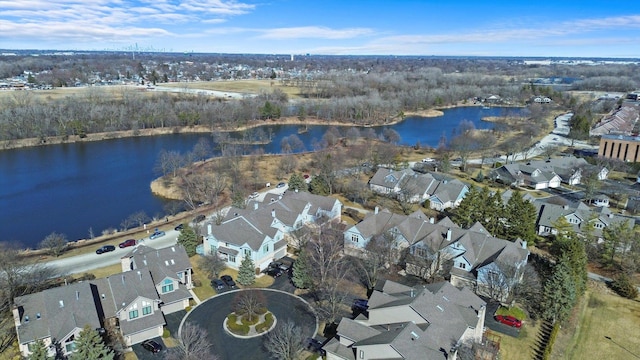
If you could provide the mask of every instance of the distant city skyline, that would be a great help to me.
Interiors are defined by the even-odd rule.
[[[220,53],[363,55],[511,56],[518,57],[575,57],[640,58],[640,12],[637,7],[602,1],[511,2],[502,1],[484,2],[463,0],[452,2],[424,0],[370,1],[313,1],[271,0],[265,3],[254,0],[27,0],[0,0],[0,48],[7,49],[93,50],[194,52]]]

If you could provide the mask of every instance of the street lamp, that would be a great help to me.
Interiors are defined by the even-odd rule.
[[[637,358],[640,359],[640,356],[634,353],[620,344],[618,343],[610,337],[608,336],[603,336],[607,339],[632,355]]]

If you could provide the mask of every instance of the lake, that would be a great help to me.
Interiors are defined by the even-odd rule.
[[[127,138],[84,143],[54,145],[0,151],[0,208],[1,240],[33,248],[46,236],[52,232],[65,234],[72,241],[89,237],[90,228],[96,237],[109,228],[119,228],[122,221],[134,213],[143,211],[150,217],[164,218],[166,201],[153,195],[150,190],[150,182],[158,176],[154,168],[161,150],[189,152],[201,137],[209,137],[205,134],[172,134],[159,136]],[[400,134],[402,144],[413,145],[418,142],[422,145],[436,147],[443,134],[449,138],[462,119],[471,121],[479,128],[491,128],[493,123],[480,121],[482,117],[518,114],[525,110],[517,108],[501,108],[461,107],[445,110],[443,116],[433,118],[411,117],[400,123],[388,126]],[[271,136],[272,142],[263,146],[265,153],[279,153],[282,138],[296,133],[310,151],[315,140],[319,140],[329,126],[309,126],[309,132],[298,134],[298,125],[269,125],[261,128]],[[374,127],[379,134],[385,127]]]

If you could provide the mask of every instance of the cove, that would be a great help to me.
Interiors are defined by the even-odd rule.
[[[13,243],[25,248],[35,248],[49,233],[54,232],[65,234],[70,241],[88,238],[90,228],[96,237],[109,228],[119,228],[122,221],[134,213],[143,211],[150,217],[162,218],[166,212],[164,208],[166,201],[152,194],[149,187],[150,182],[159,175],[154,170],[160,150],[189,152],[201,137],[211,137],[205,134],[173,134],[148,137],[135,137],[83,143],[53,145],[0,151],[0,221],[2,232],[0,240]],[[404,145],[414,145],[418,142],[423,146],[436,147],[442,135],[451,138],[452,132],[462,120],[472,121],[478,129],[492,129],[493,123],[481,121],[482,116],[522,116],[526,110],[521,108],[502,108],[460,107],[444,110],[443,116],[431,118],[410,117],[401,122],[388,127],[398,132]],[[271,142],[262,146],[265,153],[279,153],[281,140],[288,135],[296,134],[310,151],[313,143],[321,138],[330,126],[309,126],[307,132],[298,135],[299,125],[266,125],[260,128],[270,136]],[[373,127],[378,134],[386,127]],[[338,127],[343,133],[349,127]],[[239,132],[232,137],[242,137]]]

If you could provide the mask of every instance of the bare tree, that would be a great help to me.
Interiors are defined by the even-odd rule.
[[[451,269],[452,263],[450,259],[440,249],[445,245],[446,241],[444,238],[438,243],[430,246],[421,244],[412,246],[406,255],[405,261],[407,273],[414,275],[429,283],[437,282],[445,279]]]
[[[261,290],[245,290],[240,292],[235,296],[234,301],[234,310],[237,314],[245,316],[251,321],[260,313],[260,310],[266,307],[266,299],[264,295]]]
[[[198,139],[197,143],[194,146],[192,151],[194,159],[197,161],[203,161],[207,159],[211,154],[211,144],[207,138],[202,137]]]
[[[287,321],[279,325],[265,337],[263,347],[274,357],[283,360],[297,360],[304,349],[305,341],[306,340],[301,328],[297,326],[292,322]]]
[[[314,282],[314,290],[323,288],[334,278],[339,274],[344,272],[345,268],[345,262],[342,255],[344,247],[343,235],[338,230],[330,229],[323,229],[318,236],[312,236],[307,245],[307,249],[311,266],[315,271],[317,275]]]
[[[169,175],[176,177],[179,169],[184,165],[184,157],[180,153],[176,151],[172,151],[162,150],[159,155],[155,168],[157,172],[158,172],[164,176]]]
[[[200,360],[207,359],[218,360],[217,356],[211,353],[212,344],[208,340],[208,335],[207,331],[198,325],[188,320],[181,328],[179,334],[179,341],[178,346],[170,349],[165,359],[170,360]]]
[[[130,216],[131,221],[141,227],[142,226],[146,223],[150,221],[150,219],[148,215],[143,211],[138,211]]]
[[[58,257],[67,249],[68,243],[65,235],[54,232],[48,235],[40,242],[39,246],[41,249],[45,249],[53,256]]]
[[[226,262],[218,256],[217,253],[210,253],[212,254],[201,256],[198,260],[198,264],[199,262],[200,269],[206,273],[208,278],[219,277],[220,272],[226,268]]]

